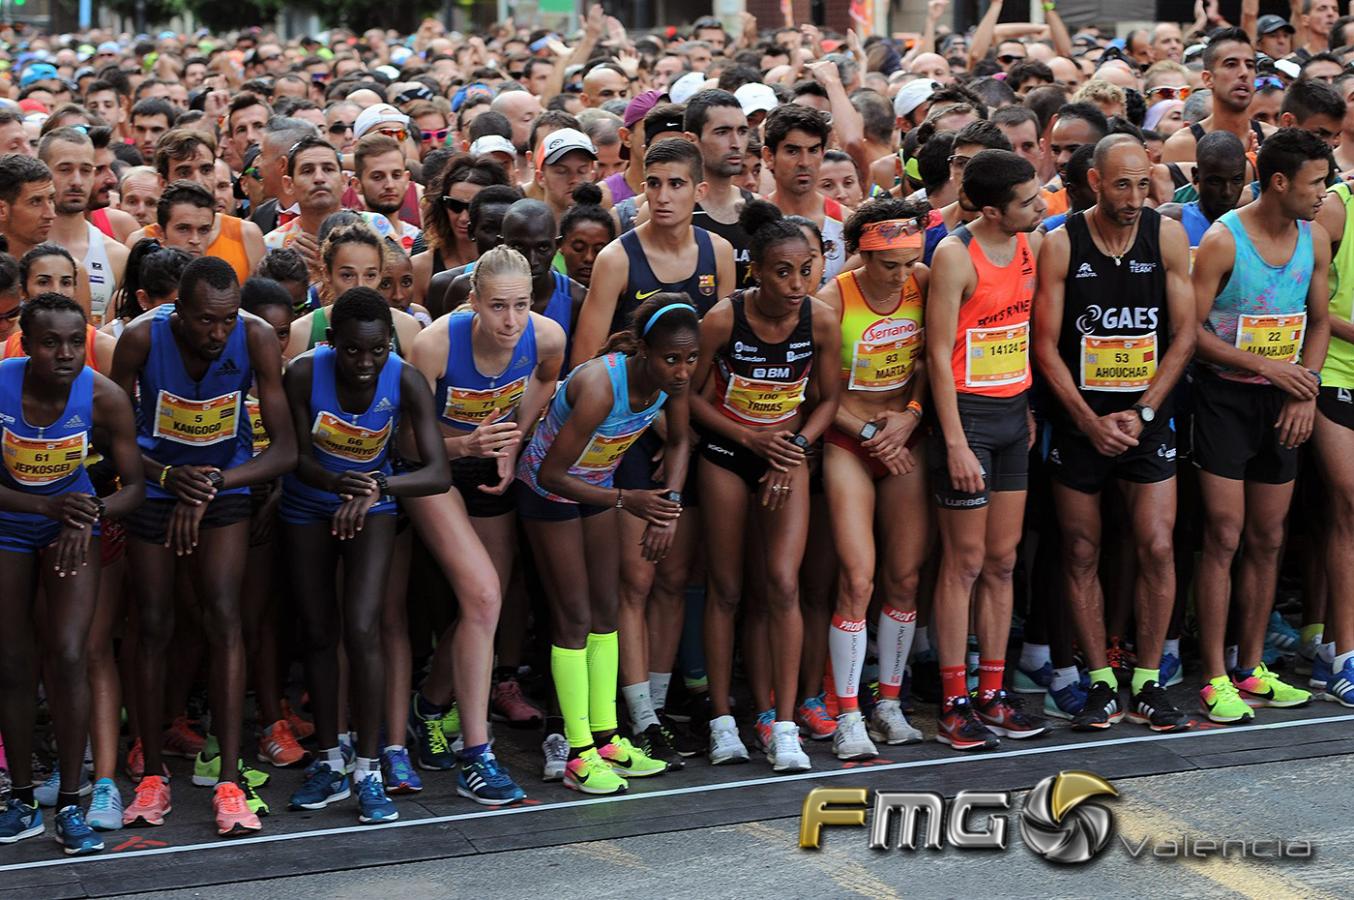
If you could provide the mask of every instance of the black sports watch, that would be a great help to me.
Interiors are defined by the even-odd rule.
[[[388,494],[389,487],[387,477],[384,472],[378,470],[370,473],[370,476],[376,483],[381,496]]]
[[[796,433],[789,441],[803,451],[807,453],[810,448],[810,442],[804,435]]]
[[[93,498],[96,505],[97,511],[97,517],[101,519],[105,517],[107,508],[105,501],[100,497],[95,494]]]
[[[1135,404],[1132,409],[1136,411],[1139,417],[1144,424],[1150,424],[1156,419],[1156,410],[1152,407],[1142,404]]]
[[[207,473],[206,477],[214,490],[219,491],[223,490],[225,481],[223,474],[218,470],[212,470]]]
[[[858,437],[861,442],[865,442],[874,438],[880,430],[878,425],[874,421],[869,421],[864,424],[858,434]]]

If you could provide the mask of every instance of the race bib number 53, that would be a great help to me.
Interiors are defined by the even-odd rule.
[[[239,391],[206,400],[194,400],[183,398],[162,389],[158,396],[154,436],[190,446],[208,446],[234,439],[238,428],[242,397]]]

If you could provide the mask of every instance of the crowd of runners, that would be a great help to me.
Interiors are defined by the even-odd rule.
[[[641,35],[593,7],[573,35],[504,24],[480,33],[343,31],[313,37],[0,33],[0,345],[0,732],[8,781],[0,844],[51,832],[68,855],[100,851],[103,831],[164,824],[173,804],[199,803],[164,763],[184,756],[223,836],[258,832],[261,816],[348,802],[362,823],[391,822],[429,769],[453,773],[457,794],[490,807],[521,801],[539,777],[599,796],[688,765],[745,763],[756,748],[776,773],[809,770],[806,738],[851,761],[928,737],[965,752],[1045,735],[1050,716],[1091,731],[1129,720],[1161,733],[1323,699],[1354,706],[1354,32],[1332,0],[1305,0],[1290,22],[1246,2],[1236,24],[1201,4],[1199,21],[1128,32],[1069,29],[1047,1],[1042,24],[1000,23],[1001,0],[968,33],[951,30],[946,0],[930,0],[924,32],[904,40],[715,18]],[[491,722],[541,731],[541,770],[510,772],[494,755]],[[271,769],[305,768],[294,794],[268,797]],[[1302,609],[1275,610],[1281,568]],[[1187,661],[1199,700],[1174,691]]]

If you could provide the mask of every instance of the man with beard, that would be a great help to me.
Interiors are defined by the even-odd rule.
[[[111,147],[112,129],[105,126],[89,128],[88,134],[93,144],[95,168],[93,184],[87,209],[87,220],[107,236],[119,242],[123,241],[141,225],[132,215],[111,207],[111,191],[119,183],[112,164],[116,157]]]
[[[1203,86],[1212,91],[1212,114],[1201,121],[1176,131],[1165,143],[1162,153],[1162,162],[1193,162],[1196,158],[1197,142],[1207,133],[1220,130],[1233,133],[1250,150],[1255,150],[1274,129],[1251,120],[1248,111],[1253,94],[1256,71],[1255,52],[1247,33],[1238,28],[1229,28],[1216,33],[1203,52]]]
[[[89,281],[91,297],[91,322],[97,327],[122,278],[129,251],[85,219],[84,215],[93,185],[95,171],[93,143],[85,132],[73,127],[62,127],[49,132],[39,144],[39,158],[52,171],[56,214],[48,239],[68,250],[75,259],[80,261]]]
[[[699,92],[688,100],[684,117],[685,136],[701,149],[707,188],[704,198],[698,201],[691,220],[694,225],[724,237],[733,247],[736,269],[736,287],[741,288],[750,286],[749,236],[738,221],[743,205],[756,197],[752,192],[738,188],[733,179],[743,172],[750,131],[747,118],[738,99],[727,91],[713,89]]]
[[[1108,123],[1103,113],[1091,103],[1075,103],[1061,106],[1049,132],[1049,153],[1058,172],[1058,178],[1046,185],[1043,191],[1048,216],[1068,212],[1070,203],[1067,193],[1067,168],[1072,157],[1080,147],[1088,144],[1093,146],[1108,133]]]
[[[367,210],[385,217],[393,230],[396,239],[408,254],[421,234],[421,229],[400,220],[400,212],[410,181],[410,174],[399,143],[386,135],[374,133],[366,135],[357,142],[355,153],[355,179]]]

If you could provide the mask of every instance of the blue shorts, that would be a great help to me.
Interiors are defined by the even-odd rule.
[[[20,553],[37,553],[49,546],[58,539],[62,526],[61,522],[42,515],[10,512],[0,512],[0,551]],[[92,534],[97,537],[101,534],[100,525],[96,523]]]
[[[525,482],[518,478],[512,486],[518,513],[523,518],[544,521],[567,521],[590,517],[606,511],[607,507],[555,501],[541,495]]]
[[[284,522],[291,525],[306,525],[330,522],[334,513],[340,508],[342,502],[337,495],[303,494],[288,490],[284,482],[283,494],[279,506],[279,518]],[[397,510],[396,503],[392,497],[384,496],[368,510],[367,516],[395,515]]]

